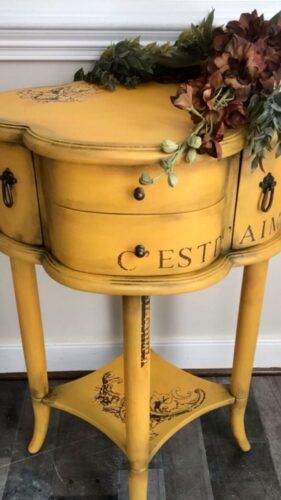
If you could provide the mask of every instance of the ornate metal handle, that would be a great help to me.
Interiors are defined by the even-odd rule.
[[[13,196],[13,187],[17,182],[17,180],[12,172],[9,168],[6,168],[0,177],[0,179],[2,182],[2,191],[3,201],[6,207],[10,208],[12,207],[14,203]]]
[[[137,245],[135,248],[135,253],[136,257],[140,258],[144,257],[147,253],[144,246],[142,245]]]
[[[264,178],[262,182],[260,182],[259,186],[261,187],[263,192],[261,204],[261,210],[264,212],[268,212],[272,206],[274,197],[275,187],[277,184],[277,182],[270,172]]]
[[[143,188],[139,187],[137,187],[134,191],[134,198],[139,201],[142,201],[145,197],[145,193]]]

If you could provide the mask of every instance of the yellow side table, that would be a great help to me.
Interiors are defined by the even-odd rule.
[[[50,408],[55,407],[73,414],[91,423],[108,435],[128,455],[130,500],[145,500],[147,496],[147,474],[149,462],[165,441],[186,424],[206,412],[230,404],[233,435],[242,450],[250,450],[244,427],[244,415],[247,402],[269,258],[280,251],[281,165],[272,155],[265,158],[266,172],[250,170],[250,163],[243,153],[244,140],[242,131],[228,132],[223,143],[223,158],[220,162],[202,155],[193,165],[181,164],[177,167],[179,185],[172,190],[163,179],[152,186],[140,186],[138,180],[143,171],[155,176],[159,171],[160,143],[165,137],[178,141],[186,135],[189,124],[185,115],[170,104],[169,98],[175,91],[175,85],[145,84],[134,92],[119,88],[114,94],[82,82],[56,87],[34,88],[2,93],[0,97],[0,170],[2,193],[0,204],[0,250],[10,256],[23,345],[35,418],[34,433],[28,450],[34,454],[42,447],[48,427]],[[230,387],[193,376],[173,366],[150,350],[150,295],[187,293],[210,286],[225,277],[232,267],[245,265],[231,383]],[[84,377],[49,390],[35,268],[35,264],[41,264],[50,276],[66,286],[90,292],[123,295],[124,353],[110,364]]]

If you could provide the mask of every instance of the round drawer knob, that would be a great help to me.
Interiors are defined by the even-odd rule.
[[[139,258],[141,258],[145,256],[146,252],[145,247],[142,245],[137,245],[135,248],[135,255]]]
[[[145,193],[143,188],[139,187],[137,187],[134,191],[134,198],[139,201],[143,200],[145,197]]]

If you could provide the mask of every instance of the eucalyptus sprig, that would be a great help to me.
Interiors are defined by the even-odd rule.
[[[199,133],[204,129],[204,135],[208,136],[212,134],[214,124],[192,106],[186,110],[191,114],[195,115],[198,120],[200,120],[193,131],[180,143],[167,139],[162,142],[161,147],[162,151],[171,155],[160,159],[160,167],[162,168],[162,172],[153,177],[146,173],[142,174],[139,179],[140,184],[145,185],[152,184],[163,176],[167,176],[168,183],[171,187],[175,187],[178,182],[178,178],[174,171],[176,165],[183,157],[185,154],[185,161],[190,164],[194,162],[197,156],[199,150],[202,145],[202,138]],[[216,112],[226,108],[234,98],[234,91],[230,88],[220,88],[215,95],[215,101],[212,109]]]
[[[273,149],[272,143],[275,133],[277,136],[276,153],[276,157],[281,156],[281,83],[270,93],[263,92],[253,95],[249,103],[248,109],[249,115],[249,124],[246,149],[247,148],[249,155],[253,155],[251,166],[253,171],[254,170],[259,167],[263,170],[263,161],[265,157],[265,152]]]

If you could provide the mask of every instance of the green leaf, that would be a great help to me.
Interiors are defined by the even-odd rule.
[[[256,94],[254,94],[251,98],[247,109],[248,109],[249,113],[250,112],[255,109],[257,105],[260,101],[260,96]]]
[[[81,81],[85,79],[85,74],[83,68],[80,68],[74,75],[74,81]]]
[[[281,118],[277,118],[276,116],[273,116],[273,123],[275,127],[276,130],[280,130],[281,132]]]
[[[281,16],[281,11],[278,12],[278,13],[273,16],[270,20],[271,23],[277,24]]]
[[[272,109],[275,109],[273,110],[279,113],[281,113],[281,106],[277,103],[273,101],[271,104]]]
[[[140,79],[136,77],[129,77],[120,83],[124,83],[124,84],[128,89],[132,89],[136,88],[139,83],[140,83]]]
[[[273,100],[281,106],[281,88],[280,88],[276,90],[275,91],[272,96]]]
[[[259,157],[257,156],[255,156],[252,161],[251,164],[251,170],[254,171],[259,167]]]
[[[206,31],[207,30],[211,31],[213,29],[214,19],[215,9],[212,9],[208,16],[207,17],[204,23],[204,27]]]
[[[129,53],[128,48],[128,40],[124,40],[119,42],[115,45],[115,55],[117,55],[123,57]]]
[[[267,127],[266,129],[265,127],[264,134],[267,136],[271,138],[272,138],[273,135],[275,130],[273,127]]]
[[[279,142],[276,147],[275,157],[278,158],[280,155],[281,157],[281,142]]]
[[[263,124],[270,116],[268,110],[264,110],[266,111],[263,111],[261,115],[257,118],[256,123],[259,124]]]

